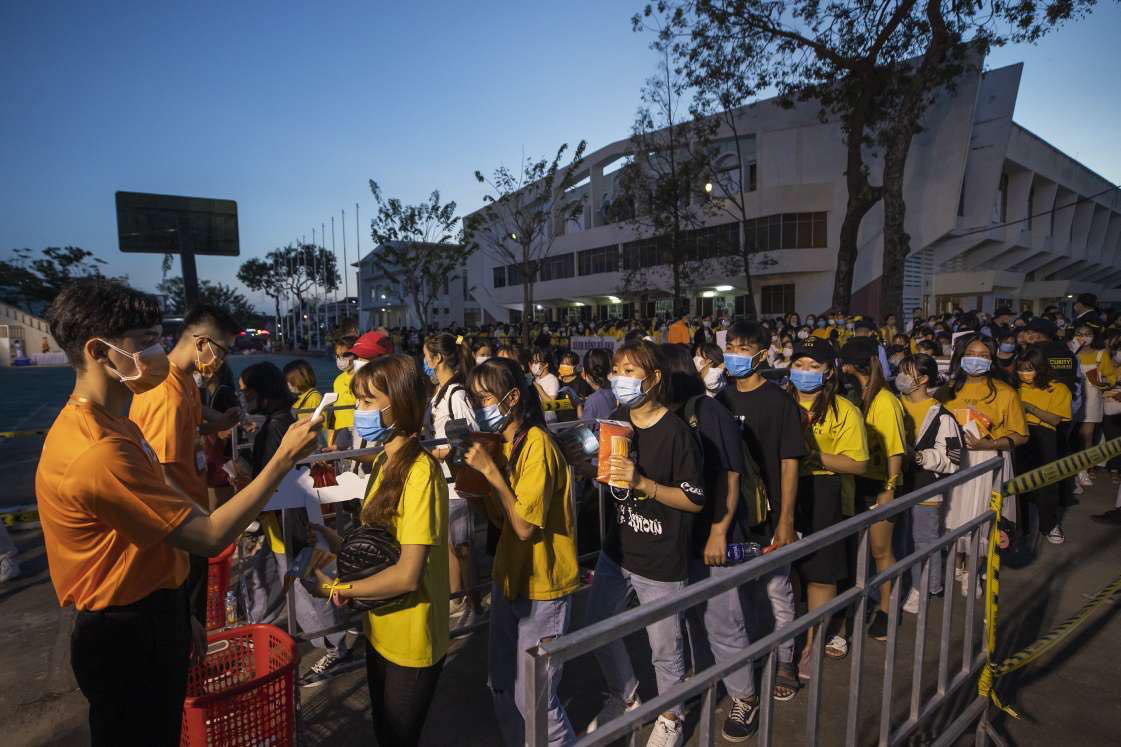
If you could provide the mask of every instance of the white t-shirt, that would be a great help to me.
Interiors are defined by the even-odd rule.
[[[438,392],[434,397],[429,407],[429,429],[433,437],[438,439],[446,437],[446,427],[448,422],[452,420],[467,420],[470,430],[479,431],[474,411],[464,386],[460,384],[449,384],[442,397],[437,403]],[[449,467],[445,462],[441,462],[441,466],[446,479],[450,479],[452,475]],[[449,499],[459,498],[454,489],[454,484],[448,484]]]
[[[549,398],[556,398],[559,392],[560,386],[560,381],[553,373],[547,373],[542,376],[535,379],[535,381]]]

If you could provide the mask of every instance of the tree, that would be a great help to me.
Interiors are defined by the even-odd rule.
[[[442,205],[439,191],[433,190],[427,201],[416,205],[406,205],[398,198],[384,198],[377,183],[370,179],[369,185],[378,207],[377,213],[371,221],[371,236],[375,249],[368,258],[385,277],[399,286],[401,300],[410,299],[423,333],[427,331],[430,307],[443,289],[466,272],[465,262],[475,250],[475,246],[458,242],[456,203],[452,200]]]
[[[675,313],[680,309],[685,287],[699,271],[704,261],[702,248],[685,240],[686,231],[703,225],[705,209],[702,186],[704,177],[710,170],[702,137],[689,117],[684,116],[687,81],[671,63],[671,46],[660,35],[650,47],[661,56],[658,73],[647,80],[641,92],[641,102],[632,131],[631,143],[634,155],[620,170],[620,186],[635,208],[630,222],[642,237],[637,249],[624,257],[624,289],[650,286],[650,273],[670,272]],[[653,252],[642,252],[642,244],[653,243]]]
[[[199,303],[216,306],[227,311],[244,327],[249,325],[259,316],[252,305],[236,288],[220,282],[201,280],[199,291]],[[170,313],[182,315],[188,311],[183,280],[178,275],[163,279],[157,286],[157,290],[167,297],[167,309]]]
[[[90,251],[74,246],[48,247],[42,251],[42,257],[34,257],[29,249],[25,248],[13,250],[13,260],[0,260],[0,299],[33,314],[37,314],[52,301],[59,291],[75,279],[86,277],[102,276],[100,266],[106,263]]]
[[[334,254],[324,248],[309,243],[282,247],[269,252],[265,258],[247,268],[251,261],[244,262],[237,277],[251,289],[257,290],[242,277],[242,272],[273,299],[279,316],[279,297],[284,296],[296,296],[298,303],[298,311],[296,315],[304,329],[304,340],[308,339],[308,320],[304,320],[307,300],[322,298],[339,287],[340,279]]]
[[[252,258],[243,263],[237,273],[237,279],[251,291],[263,293],[274,301],[275,314],[274,319],[280,320],[280,300],[284,293],[284,286],[280,268],[279,258],[270,254],[271,260],[259,258]]]
[[[583,200],[568,198],[565,193],[577,183],[577,175],[582,166],[586,143],[583,139],[576,148],[568,165],[560,166],[569,145],[562,144],[552,159],[523,159],[518,170],[513,171],[504,166],[498,167],[489,178],[477,169],[474,177],[490,191],[483,196],[484,207],[464,222],[464,242],[482,248],[495,262],[518,266],[523,292],[522,345],[530,348],[530,320],[533,314],[533,287],[538,277],[542,261],[550,255],[556,237],[561,234],[567,221],[583,214]]]

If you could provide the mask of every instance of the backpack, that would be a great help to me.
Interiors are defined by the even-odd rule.
[[[739,441],[743,461],[745,465],[745,473],[740,476],[739,487],[741,502],[746,511],[746,526],[742,527],[745,531],[764,523],[768,520],[770,508],[765,484],[745,441],[741,437]],[[699,425],[697,414],[697,406],[699,401],[708,397],[704,394],[691,396],[686,402],[683,411],[683,418],[692,430],[699,441],[696,431]]]

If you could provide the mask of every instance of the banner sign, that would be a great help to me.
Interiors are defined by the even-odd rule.
[[[570,338],[569,349],[575,352],[584,352],[591,349],[605,349],[613,351],[621,343],[612,337],[584,336],[574,336]]]

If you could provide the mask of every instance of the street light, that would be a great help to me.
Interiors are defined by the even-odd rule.
[[[729,285],[718,285],[714,287],[715,291],[720,292],[728,292],[733,290],[733,286]]]
[[[704,186],[704,189],[706,193],[711,193],[713,189],[713,186],[711,182],[706,182]]]

